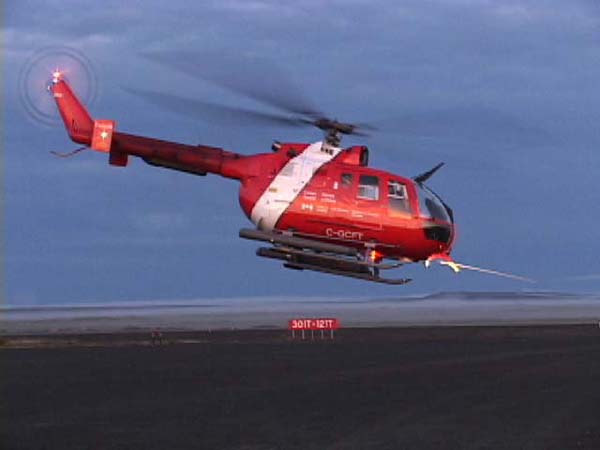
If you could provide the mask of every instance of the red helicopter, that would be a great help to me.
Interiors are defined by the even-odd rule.
[[[257,228],[240,230],[239,237],[268,243],[255,252],[259,256],[283,261],[283,266],[290,269],[314,271],[400,286],[412,280],[382,276],[383,272],[411,263],[424,262],[427,268],[435,260],[456,272],[467,269],[523,280],[518,276],[457,263],[450,255],[456,237],[453,210],[424,183],[441,167],[443,163],[420,175],[410,178],[369,167],[369,149],[365,146],[341,147],[342,135],[364,135],[363,127],[330,119],[319,113],[295,109],[295,117],[276,116],[255,112],[251,113],[277,123],[315,126],[324,132],[324,140],[312,143],[294,143],[274,142],[271,153],[244,155],[205,145],[188,145],[124,133],[116,130],[116,121],[94,119],[80,101],[61,72],[56,69],[48,86],[70,137],[73,141],[97,151],[108,153],[109,165],[126,167],[130,156],[138,157],[151,165],[203,176],[209,173],[240,181],[239,201],[241,209]],[[171,108],[183,112],[193,106],[194,101],[166,94],[129,90],[157,104],[168,103]]]

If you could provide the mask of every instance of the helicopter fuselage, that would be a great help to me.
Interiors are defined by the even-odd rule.
[[[327,140],[313,143],[274,143],[271,153],[243,155],[217,148],[202,145],[194,146],[118,132],[114,121],[93,119],[64,80],[57,78],[50,88],[71,139],[95,150],[108,153],[110,165],[126,167],[130,156],[140,157],[148,164],[198,175],[215,174],[240,181],[239,201],[242,209],[260,232],[270,233],[262,240],[279,241],[275,250],[260,249],[259,255],[287,260],[286,267],[325,271],[381,281],[377,274],[378,263],[386,258],[396,260],[398,264],[443,258],[449,260],[455,233],[452,211],[439,197],[427,188],[419,177],[412,179],[368,167],[368,149],[364,146],[342,148]],[[328,253],[348,253],[346,249],[354,249],[370,265],[364,268],[361,261],[349,263],[336,257],[320,255],[324,247]],[[307,248],[308,253],[298,249],[298,238]],[[285,240],[278,235],[293,235],[296,241]]]
[[[296,235],[363,249],[376,250],[380,256],[411,262],[425,260],[433,254],[449,253],[454,237],[453,213],[436,195],[411,179],[368,167],[368,149],[362,145],[344,149],[332,147],[321,141],[311,144],[275,144],[275,153],[249,156],[251,161],[243,161],[255,169],[241,178],[240,203],[245,214],[261,230],[291,231]]]

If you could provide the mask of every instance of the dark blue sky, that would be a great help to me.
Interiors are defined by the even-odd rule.
[[[600,286],[600,260],[598,253],[600,138],[600,11],[592,1],[346,1],[270,2],[266,1],[144,2],[8,1],[4,5],[4,77],[5,136],[4,157],[6,242],[4,256],[7,300],[10,304],[265,295],[391,295],[450,290],[520,290],[596,291]],[[256,244],[238,239],[238,229],[250,225],[237,204],[237,183],[212,176],[204,178],[157,169],[135,160],[127,169],[109,167],[104,155],[87,152],[68,160],[52,157],[48,151],[74,149],[62,127],[42,127],[30,121],[18,102],[18,74],[26,59],[40,49],[52,45],[72,46],[92,60],[99,85],[98,99],[90,109],[94,117],[117,119],[119,130],[183,142],[220,146],[244,153],[268,151],[272,140],[314,141],[320,138],[318,130],[233,127],[183,118],[158,109],[125,92],[122,87],[160,90],[209,101],[251,107],[258,104],[155,64],[141,56],[142,52],[184,50],[202,54],[206,65],[217,65],[242,77],[247,60],[265,57],[284,69],[321,109],[343,120],[381,122],[383,131],[364,141],[371,149],[372,165],[405,175],[415,175],[444,160],[447,164],[429,183],[454,208],[460,232],[454,255],[458,261],[523,274],[540,280],[535,286],[471,273],[455,276],[448,269],[416,266],[404,272],[416,280],[406,287],[388,287],[318,274],[292,272],[254,255]],[[349,138],[345,144],[364,142]]]

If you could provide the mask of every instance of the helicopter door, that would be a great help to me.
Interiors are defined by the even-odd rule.
[[[409,218],[413,216],[413,212],[411,206],[407,188],[405,184],[395,180],[389,180],[388,183],[387,197],[388,207],[388,215],[393,218],[401,217],[405,218]]]
[[[355,177],[354,173],[344,172],[340,174],[339,179],[334,185],[334,189],[336,189],[338,198],[340,199],[345,206],[349,206],[354,203]]]
[[[351,211],[355,206],[356,174],[349,171],[336,171],[332,172],[330,180],[331,186],[330,194],[333,201],[331,205],[329,215],[332,219],[340,224],[347,224],[351,219]]]

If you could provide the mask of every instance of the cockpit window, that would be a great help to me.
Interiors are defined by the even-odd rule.
[[[374,176],[366,175],[361,175],[359,181],[358,198],[362,199],[373,200],[379,200],[379,181],[378,177]]]
[[[404,184],[397,181],[390,181],[388,184],[388,192],[389,206],[392,213],[403,215],[412,215],[412,211],[411,209],[406,186]]]
[[[428,218],[431,218],[447,222],[451,222],[452,221],[445,206],[436,194],[435,194],[424,185],[422,184],[417,184],[419,197],[419,203],[421,216]]]

